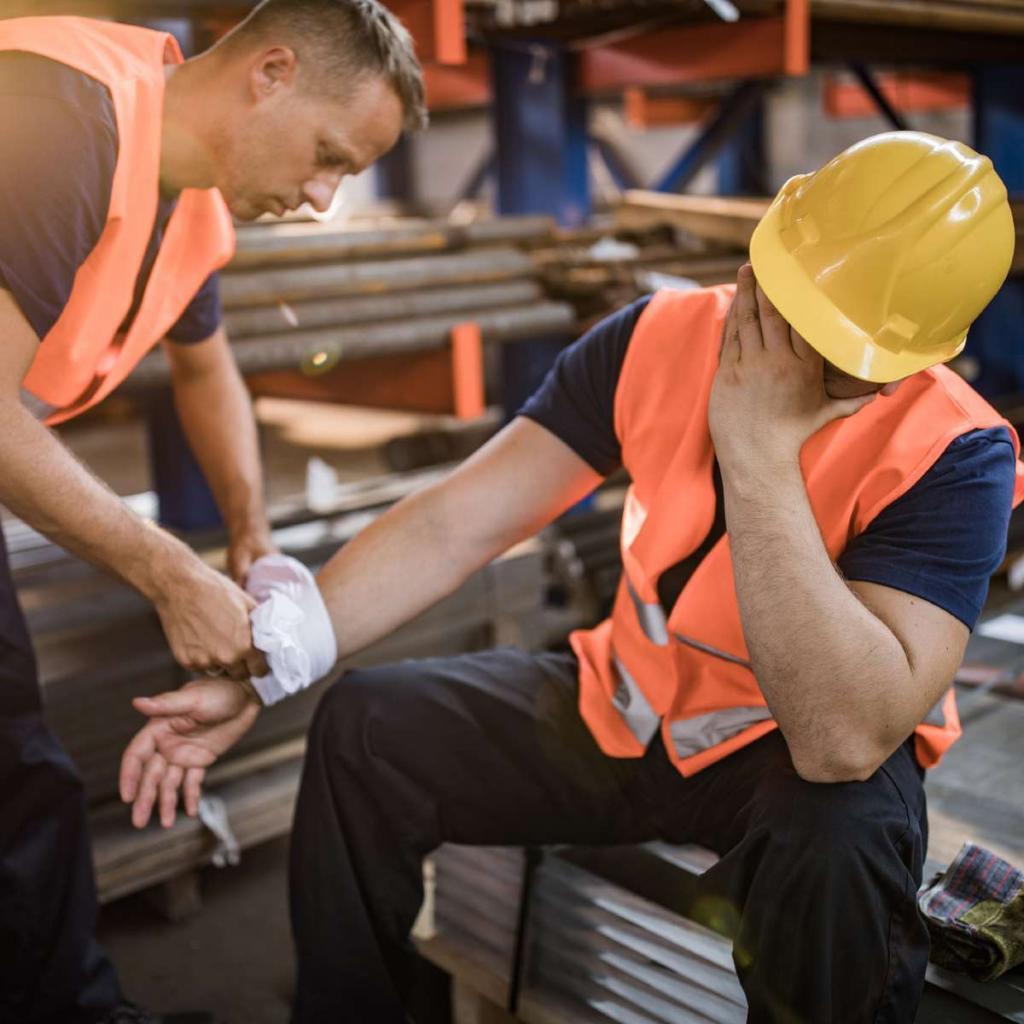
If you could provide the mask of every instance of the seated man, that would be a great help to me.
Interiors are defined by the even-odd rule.
[[[1004,188],[987,160],[959,144],[916,133],[893,133],[859,143],[818,172],[787,182],[758,228],[736,286],[657,294],[611,317],[562,354],[544,385],[510,426],[447,478],[398,504],[331,558],[314,584],[291,592],[308,613],[305,644],[344,658],[380,638],[459,586],[472,572],[576,503],[621,464],[631,476],[620,538],[624,570],[611,618],[573,636],[571,655],[506,650],[350,671],[324,697],[312,726],[293,836],[290,898],[299,963],[294,1024],[404,1022],[411,961],[408,934],[421,902],[421,859],[442,842],[493,844],[695,842],[722,857],[701,879],[699,905],[727,908],[734,923],[735,962],[754,1021],[911,1021],[922,991],[929,941],[916,907],[927,833],[922,776],[960,735],[951,681],[1005,548],[1008,513],[1021,496],[1017,439],[1009,425],[944,363],[962,349],[968,326],[998,289],[1009,267],[1014,234]],[[124,755],[122,793],[143,825],[158,798],[164,823],[172,821],[180,784],[193,814],[203,770],[253,723],[260,703],[235,683],[217,679],[135,704],[152,719]]]

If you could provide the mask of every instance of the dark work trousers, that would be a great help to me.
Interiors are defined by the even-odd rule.
[[[299,967],[293,1024],[406,1024],[403,1002],[413,973],[408,933],[421,906],[421,859],[443,842],[492,845],[621,844],[660,839],[708,846],[722,857],[702,878],[697,905],[732,912],[735,965],[749,1003],[749,1021],[811,1024],[913,1021],[923,986],[929,941],[915,904],[926,842],[922,775],[908,742],[867,782],[827,785],[801,780],[777,731],[688,779],[677,773],[657,736],[642,759],[615,759],[602,754],[578,714],[576,658],[502,651],[350,671],[325,695],[312,726],[292,840],[291,907]]]
[[[0,534],[0,1024],[93,1024],[121,1000],[114,970],[94,942],[97,905],[82,785],[73,764],[43,722],[35,660],[26,625],[11,581],[6,552]]]

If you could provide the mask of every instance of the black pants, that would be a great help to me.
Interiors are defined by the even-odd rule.
[[[35,661],[25,622],[11,582],[6,555],[0,535],[0,1024],[92,1024],[121,1000],[115,972],[93,940],[97,906],[82,784],[74,767],[42,719]]]
[[[783,738],[775,732],[689,779],[676,772],[657,737],[643,759],[612,759],[601,753],[578,715],[575,658],[501,651],[348,672],[323,699],[312,728],[292,841],[291,905],[298,960],[298,983],[292,1024],[405,1024],[403,1001],[411,980],[411,955],[407,937],[421,903],[421,858],[443,842],[492,845],[603,844],[662,840],[700,843],[722,856],[702,878],[700,903],[737,907],[733,957],[755,1022],[911,1022],[922,991],[929,942],[915,903],[925,848],[925,804],[920,770],[907,743],[867,782],[833,785],[809,784],[796,774]]]

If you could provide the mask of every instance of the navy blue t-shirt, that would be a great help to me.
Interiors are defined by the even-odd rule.
[[[878,583],[909,593],[944,609],[973,629],[987,597],[989,578],[1004,559],[1015,477],[1015,457],[1009,433],[1002,427],[968,432],[955,440],[916,485],[882,511],[839,557],[837,565],[847,579]],[[519,412],[554,433],[602,476],[621,467],[621,449],[614,430],[614,399],[620,372],[634,328],[649,299],[649,295],[601,322],[561,354],[543,384]],[[673,605],[686,579],[669,569],[670,593],[659,585],[659,595],[667,609]]]
[[[10,291],[24,316],[41,339],[51,330],[68,302],[76,273],[95,246],[105,225],[118,151],[117,125],[110,93],[104,85],[75,69],[31,53],[0,52],[0,286]],[[222,315],[217,274],[210,276],[167,336],[178,343],[205,341],[219,327]],[[123,326],[129,326],[136,313],[176,200],[161,196],[154,228],[136,284],[134,302]]]

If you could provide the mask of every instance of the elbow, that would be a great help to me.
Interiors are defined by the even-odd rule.
[[[836,784],[868,781],[878,770],[886,759],[876,745],[868,740],[845,736],[840,739],[833,737],[827,740],[820,737],[814,742],[790,744],[791,757],[798,776],[805,781],[818,784]]]

